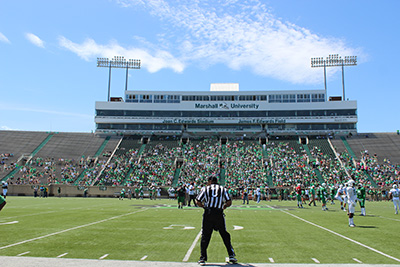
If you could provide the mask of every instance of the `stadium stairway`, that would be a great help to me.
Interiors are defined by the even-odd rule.
[[[125,176],[123,181],[122,181],[121,185],[125,186],[127,183],[127,182],[134,170],[133,166],[132,168],[131,166],[130,168]],[[138,152],[138,157],[140,158],[144,151],[146,147],[146,144],[142,144],[140,147],[139,151]]]
[[[345,146],[347,150],[350,155],[351,156],[355,159],[357,159],[357,157],[352,149],[344,136],[342,136],[340,137]]]
[[[177,187],[180,175],[181,169],[182,167],[181,166],[177,166],[177,168],[175,170],[174,176],[173,180],[171,184],[172,187]],[[181,151],[185,151],[188,145],[188,143],[181,143]]]
[[[53,133],[50,133],[34,150],[31,154],[30,152],[30,157],[34,157],[47,143],[54,135]],[[6,181],[8,179],[13,177],[23,166],[24,165],[17,165],[17,167],[5,176],[2,180],[2,181]]]
[[[366,170],[363,171],[366,176],[371,183],[372,187],[377,188],[378,188],[378,185],[376,183]]]
[[[226,176],[225,161],[224,164],[220,164],[220,184],[223,186],[225,186],[226,178],[225,180]],[[221,147],[221,158],[225,158],[226,150],[226,144],[222,144]]]
[[[321,184],[325,182],[322,176],[320,171],[319,170],[315,168],[314,170],[316,175],[318,179]],[[313,158],[309,148],[307,144],[303,144],[303,148],[306,152],[310,159],[312,159],[314,161],[315,159]]]
[[[357,158],[353,150],[352,149],[344,136],[341,136],[341,140],[342,140],[349,154],[355,159],[357,159]],[[370,182],[372,186],[376,188],[378,187],[376,183],[366,170],[363,171],[367,178]]]
[[[111,137],[112,136],[107,136],[106,138],[95,154],[94,157],[99,157],[103,151],[109,141]]]
[[[266,181],[269,188],[274,187],[273,183],[273,179],[269,168],[268,168],[264,171],[266,172],[267,179]],[[265,160],[268,160],[268,153],[266,147],[263,147],[262,149],[263,163],[265,167],[264,161],[265,163]]]
[[[109,141],[111,137],[112,136],[107,136],[101,145],[98,149],[94,156],[94,158],[95,158],[99,157],[102,153],[104,149]],[[84,170],[83,170],[74,182],[74,185],[79,185],[79,183],[83,178],[88,170],[86,169]]]
[[[30,156],[34,157],[50,140],[54,135],[52,132],[51,134],[49,134],[45,140],[32,152]]]
[[[226,171],[225,168],[221,168],[220,171],[220,179],[221,177],[220,182],[220,184],[223,186],[225,186],[225,175]]]
[[[181,168],[176,168],[174,175],[174,178],[172,183],[172,187],[177,187],[177,186],[179,179]]]

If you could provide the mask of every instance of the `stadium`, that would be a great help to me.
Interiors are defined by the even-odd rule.
[[[397,184],[400,170],[400,135],[393,133],[357,133],[357,101],[344,101],[341,97],[328,97],[325,90],[273,91],[239,91],[239,84],[211,84],[209,91],[125,91],[125,98],[110,97],[108,101],[95,103],[96,132],[91,133],[0,131],[1,157],[0,179],[8,184],[7,205],[1,212],[0,223],[1,230],[0,253],[6,261],[26,264],[30,257],[35,262],[44,257],[51,259],[44,264],[70,264],[79,259],[88,259],[77,265],[122,264],[141,266],[140,264],[190,266],[199,259],[195,251],[199,251],[200,208],[187,206],[182,210],[177,210],[174,190],[179,186],[194,184],[198,193],[209,175],[218,174],[220,183],[228,189],[234,200],[234,206],[227,211],[227,226],[233,230],[232,239],[240,261],[259,266],[275,264],[398,264],[400,256],[397,247],[397,239],[392,237],[397,231],[399,219],[394,216],[388,193],[393,184]],[[358,228],[348,229],[346,216],[332,196],[328,211],[321,211],[320,204],[307,206],[309,188],[326,184],[331,193],[351,178],[367,190],[367,215],[355,218]],[[215,241],[210,248],[210,262],[225,262],[219,241]],[[299,183],[303,189],[305,209],[297,210],[294,189]],[[250,204],[242,201],[243,190],[249,190]],[[254,202],[257,187],[261,189],[262,202]]]

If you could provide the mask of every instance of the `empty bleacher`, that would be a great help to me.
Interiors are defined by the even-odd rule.
[[[82,156],[94,156],[94,155],[103,142],[105,138],[100,138],[92,134],[82,133],[58,133],[53,136],[49,141],[35,156],[45,158],[49,157],[79,160]]]
[[[358,158],[361,156],[361,152],[367,150],[370,155],[377,154],[379,163],[382,163],[384,159],[390,159],[392,163],[400,163],[400,135],[393,133],[370,133],[366,134],[361,134],[346,138],[348,143]],[[334,146],[343,149],[343,144],[342,139],[339,138],[331,140]]]
[[[46,138],[50,134],[45,132],[35,132],[13,131],[0,131],[0,154],[5,153],[11,153],[14,155],[13,160],[17,160],[20,156],[24,155],[28,155],[32,153]]]

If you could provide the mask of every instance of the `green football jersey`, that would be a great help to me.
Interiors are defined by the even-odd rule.
[[[366,191],[364,187],[360,187],[362,188],[357,189],[357,198],[360,199],[365,199],[366,197]]]

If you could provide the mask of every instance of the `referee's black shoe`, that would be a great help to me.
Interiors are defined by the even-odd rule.
[[[199,265],[204,266],[206,265],[205,260],[201,258],[200,259],[198,262]]]

